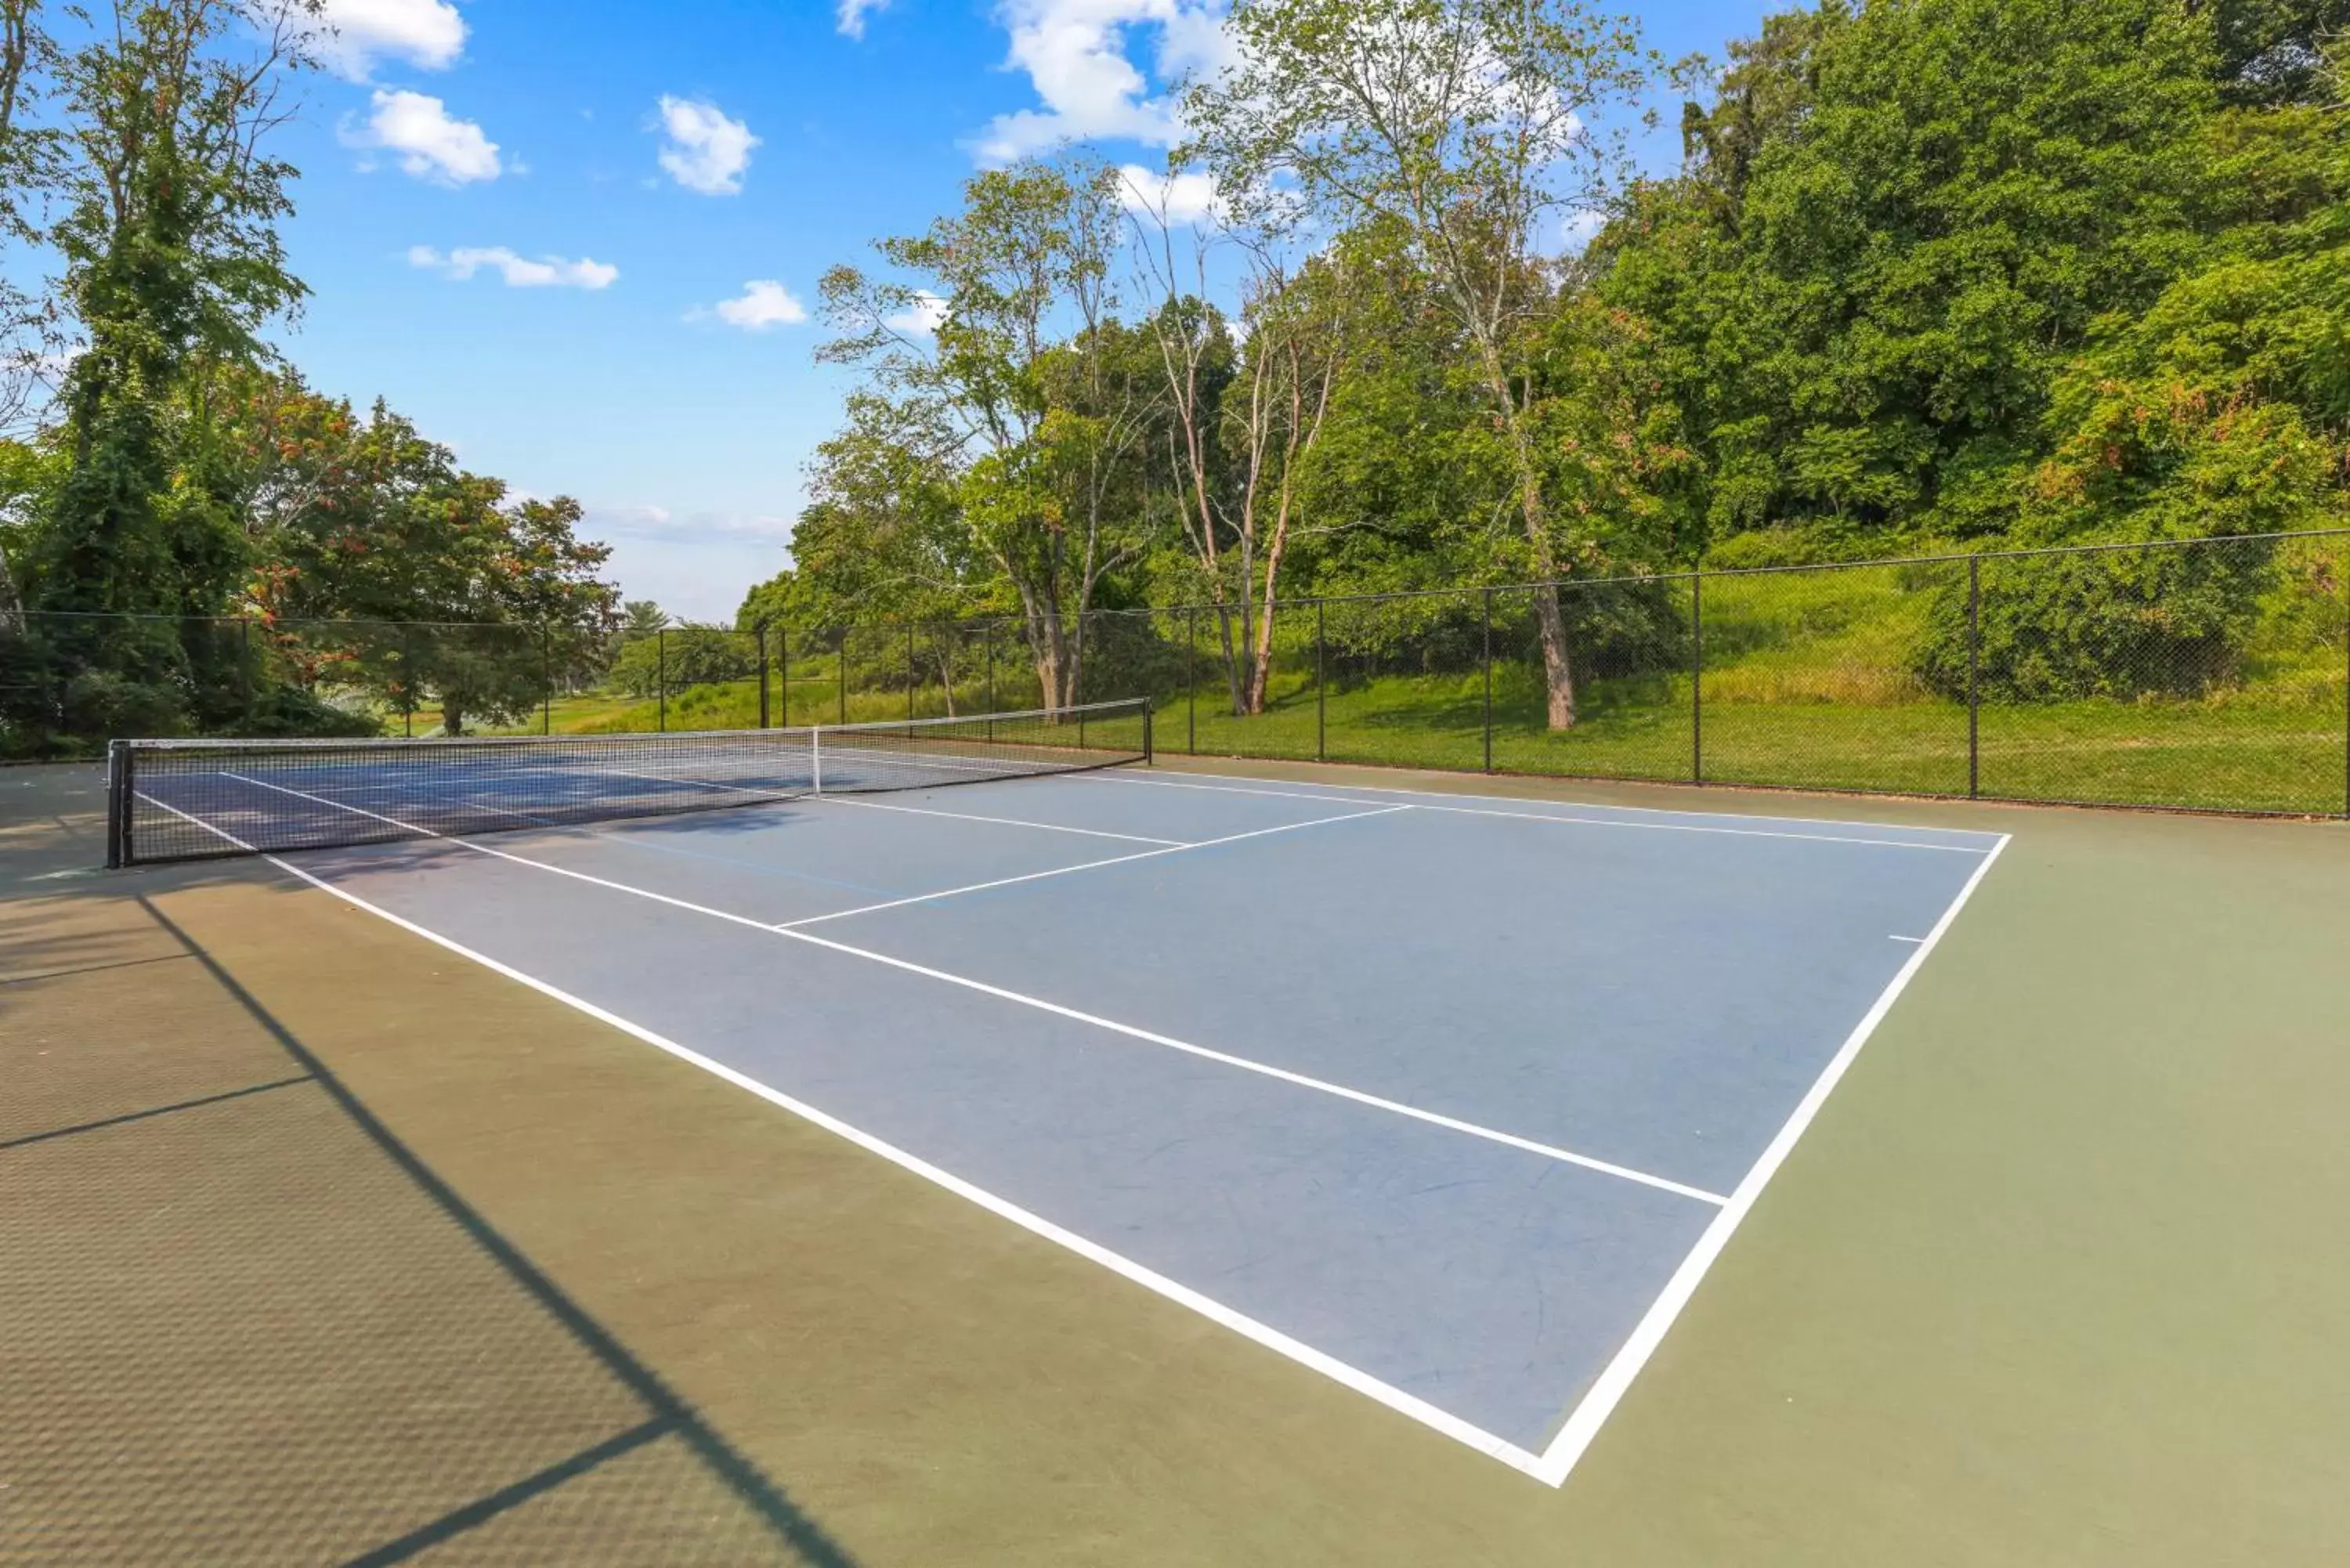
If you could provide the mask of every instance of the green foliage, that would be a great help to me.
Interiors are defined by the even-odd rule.
[[[1985,701],[2045,702],[2088,698],[2199,697],[2232,679],[2240,670],[2244,641],[2260,619],[2262,597],[2274,587],[2274,545],[2262,541],[2238,541],[2199,548],[2137,548],[1993,560],[1983,564],[1974,689]],[[1954,580],[1935,597],[1924,637],[1914,656],[1918,673],[1929,688],[1945,698],[1964,699],[1970,683],[1969,591]]]
[[[737,680],[755,675],[758,666],[757,642],[751,635],[721,627],[688,623],[670,628],[657,637],[636,637],[624,641],[610,669],[609,681],[629,696],[640,700],[656,698],[664,688],[673,695],[692,687]]]

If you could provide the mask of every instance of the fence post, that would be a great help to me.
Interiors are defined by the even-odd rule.
[[[254,691],[251,644],[251,620],[240,620],[240,651],[239,661],[242,706],[248,731],[251,725]]]
[[[995,661],[994,621],[990,620],[983,623],[985,680],[985,711],[992,715],[999,711],[996,697],[994,667]],[[992,720],[989,728],[992,739]]]
[[[906,718],[910,722],[915,715],[915,687],[918,679],[915,630],[910,622],[908,627],[906,639],[908,683],[906,703]]]
[[[1979,555],[1969,556],[1968,661],[1967,700],[1968,709],[1968,798],[1976,799],[1980,795],[1979,698],[1980,615],[1981,588]]]
[[[2339,565],[2345,583],[2344,654],[2345,658],[2345,796],[2344,817],[2350,820],[2350,536],[2340,540],[2344,547]]]
[[[1493,771],[1492,742],[1492,612],[1493,590],[1489,587],[1482,590],[1482,749],[1483,771],[1490,775]]]
[[[845,725],[847,722],[847,663],[850,631],[845,623],[840,631],[838,640],[838,657],[837,661],[837,722]]]
[[[413,627],[402,624],[400,643],[404,738],[413,738],[413,715],[416,701],[412,652]]]
[[[1186,672],[1187,728],[1186,754],[1196,754],[1196,729],[1198,607],[1194,606],[1187,611]]]
[[[1317,597],[1315,601],[1315,661],[1316,701],[1316,762],[1326,761],[1326,700],[1324,623],[1325,599]]]
[[[770,727],[770,691],[765,621],[754,622],[758,686],[758,727],[763,730]]]
[[[1691,578],[1692,598],[1692,759],[1691,778],[1693,784],[1703,784],[1702,758],[1702,572],[1700,566],[1693,569]]]
[[[666,702],[667,688],[666,678],[665,628],[656,631],[657,651],[657,670],[656,673],[657,699],[659,706],[658,727],[660,732],[666,732]]]
[[[789,673],[788,651],[789,644],[788,622],[778,626],[776,648],[781,727],[789,729],[789,701],[791,679]]]
[[[541,636],[542,649],[542,735],[551,734],[551,701],[553,686],[553,664],[550,628],[543,624]]]

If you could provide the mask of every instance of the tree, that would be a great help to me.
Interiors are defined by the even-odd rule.
[[[1602,213],[1629,168],[1620,130],[1606,124],[1609,112],[1628,108],[1647,82],[1646,61],[1630,22],[1591,15],[1575,0],[1243,0],[1227,19],[1239,63],[1222,78],[1191,86],[1184,103],[1195,134],[1175,157],[1207,168],[1230,200],[1262,222],[1314,220],[1329,232],[1383,223],[1399,225],[1462,333],[1510,458],[1521,522],[1534,571],[1545,586],[1569,568],[1571,543],[1545,496],[1525,358],[1526,326],[1545,302],[1544,227]],[[1552,729],[1573,727],[1576,690],[1557,593],[1547,585],[1534,594]]]
[[[963,210],[918,236],[882,241],[883,258],[920,282],[872,278],[847,265],[831,269],[821,283],[827,317],[839,335],[819,352],[825,361],[864,366],[876,405],[907,428],[938,432],[947,444],[955,489],[954,517],[968,550],[1009,585],[1048,709],[1076,702],[1082,680],[1084,620],[1106,578],[1142,555],[1132,514],[1118,505],[1125,464],[1146,429],[1148,410],[1132,376],[1116,366],[1123,338],[1111,318],[1110,263],[1118,231],[1116,175],[1096,164],[1029,161],[976,175],[965,186]],[[941,316],[926,339],[912,321],[932,308]]]

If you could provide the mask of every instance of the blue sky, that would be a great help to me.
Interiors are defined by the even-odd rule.
[[[816,279],[834,262],[869,263],[875,237],[916,231],[955,204],[960,184],[982,161],[1077,138],[1118,162],[1159,167],[1170,125],[1159,94],[1170,73],[1215,56],[1220,0],[328,0],[339,31],[278,149],[302,170],[288,246],[313,295],[285,348],[316,387],[364,404],[380,394],[473,467],[529,493],[577,495],[625,591],[696,618],[730,618],[746,587],[781,567],[808,454],[837,421],[846,373],[814,365]],[[1753,31],[1763,5],[1676,3],[1643,12],[1651,44],[1675,56]]]

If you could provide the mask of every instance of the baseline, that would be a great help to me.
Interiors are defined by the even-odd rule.
[[[1467,815],[1521,817],[1578,825],[1711,834],[1736,836],[1776,837],[1876,846],[1990,854],[1991,846],[1722,826],[1720,819],[1731,815],[1652,807],[1610,807],[1567,802],[1549,803],[1515,797],[1413,790],[1397,786],[1332,784],[1323,788],[1414,796],[1417,809]],[[1270,787],[1243,775],[1196,774],[1183,779],[1140,776],[1132,773],[1103,772],[1050,776],[1077,782],[1184,789],[1314,800],[1330,804],[1361,804],[1347,795]],[[1513,811],[1426,802],[1457,802],[1466,798],[1539,807],[1552,804],[1573,811],[1636,812],[1644,815],[1581,816],[1540,810]],[[1896,834],[1921,831],[1895,824],[1851,819],[1756,817],[1754,821],[1872,828]],[[2008,835],[1971,829],[1928,828],[1921,830],[2004,842]],[[1705,822],[1665,822],[1643,820],[1648,815],[1713,818]],[[1194,783],[1195,778],[1232,779],[1231,784]]]

